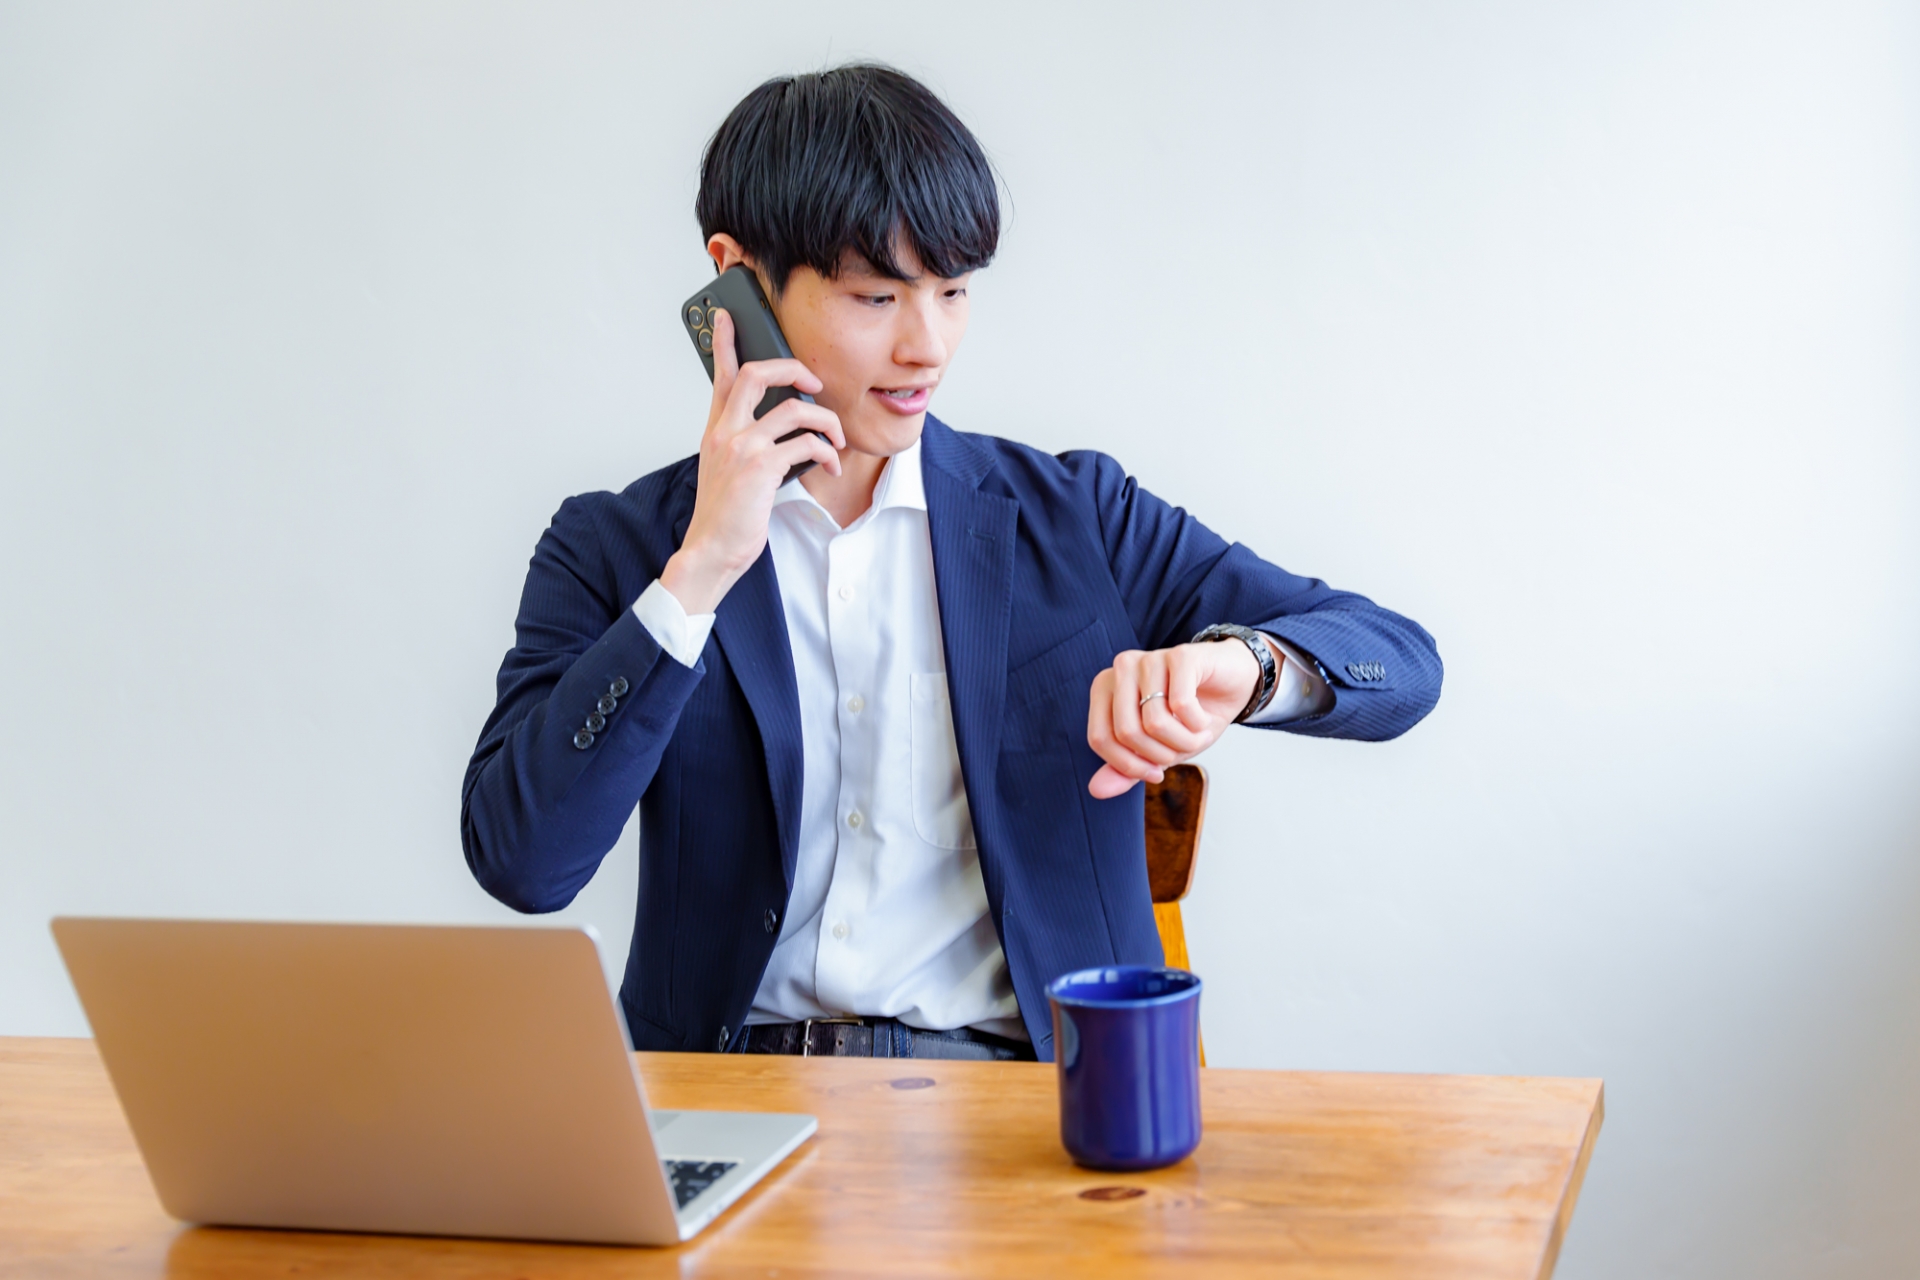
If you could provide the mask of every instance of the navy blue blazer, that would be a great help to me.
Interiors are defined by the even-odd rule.
[[[1317,659],[1336,694],[1327,714],[1282,726],[1295,734],[1380,740],[1405,732],[1437,703],[1443,671],[1433,640],[1419,625],[1357,596],[1274,567],[1138,487],[1110,457],[1086,451],[1053,456],[999,438],[957,433],[928,416],[921,456],[955,735],[987,894],[1024,1019],[1042,1059],[1052,1056],[1045,983],[1065,971],[1113,963],[1161,963],[1145,868],[1142,788],[1102,802],[1085,789],[1101,762],[1085,742],[1088,686],[1120,650],[1171,647],[1214,622],[1238,622],[1281,637]],[[620,997],[636,1049],[723,1050],[740,1032],[783,920],[795,868],[802,789],[802,744],[794,670],[772,556],[765,552],[719,605],[712,636],[692,669],[664,654],[629,608],[680,545],[694,508],[697,460],[689,457],[619,492],[567,499],[535,549],[497,696],[465,776],[461,827],[466,860],[482,887],[515,910],[540,913],[565,907],[593,874],[639,802],[641,856],[636,925]],[[612,689],[625,686],[597,735],[580,732]]]

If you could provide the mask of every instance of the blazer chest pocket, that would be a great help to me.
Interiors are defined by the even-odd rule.
[[[947,850],[970,850],[977,847],[959,762],[946,674],[940,673],[915,673],[910,679],[912,813],[916,833],[928,844]]]
[[[1009,672],[1006,697],[1007,716],[1002,738],[1003,748],[1036,743],[1064,728],[1070,737],[1083,745],[1090,687],[1094,677],[1110,665],[1115,651],[1110,647],[1104,625],[1097,618],[1087,626]]]

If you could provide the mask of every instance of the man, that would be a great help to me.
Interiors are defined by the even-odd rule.
[[[470,869],[491,894],[522,912],[558,910],[588,881],[639,802],[642,852],[636,926],[621,996],[635,1048],[993,1058],[1052,1057],[1045,983],[1078,967],[1161,961],[1145,872],[1141,788],[1240,721],[1316,736],[1389,739],[1415,724],[1438,700],[1442,668],[1430,636],[1410,620],[1266,563],[1136,486],[1112,459],[1088,451],[1049,456],[1002,439],[954,432],[927,411],[968,325],[968,281],[996,249],[1000,215],[993,175],[974,137],[925,87],[889,68],[856,66],[767,82],[735,107],[706,150],[697,211],[715,267],[750,266],[772,303],[796,358],[737,365],[728,320],[716,320],[714,395],[699,454],[610,493],[568,499],[535,550],[498,696],[465,778],[461,834]],[[779,385],[814,395],[752,418],[767,389]]]

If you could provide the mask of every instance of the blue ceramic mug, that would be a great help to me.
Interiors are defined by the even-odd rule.
[[[1200,979],[1183,970],[1142,966],[1114,966],[1070,973],[1056,979],[1046,988],[1052,1009],[1063,1144],[1076,1163],[1094,1169],[1132,1171],[1163,1167],[1187,1157],[1201,1140],[1198,1038]]]

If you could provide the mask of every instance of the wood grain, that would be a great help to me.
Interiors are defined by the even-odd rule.
[[[1197,852],[1204,825],[1207,779],[1204,767],[1188,763],[1167,767],[1162,782],[1144,784],[1145,843],[1151,899],[1156,904],[1175,904],[1190,892],[1197,865]]]
[[[0,1275],[64,1277],[299,1277],[876,1276],[1219,1276],[1498,1278],[1549,1276],[1603,1115],[1600,1081],[1208,1070],[1203,1079],[1206,1137],[1193,1159],[1147,1175],[1100,1174],[1073,1167],[1060,1148],[1050,1065],[648,1054],[636,1058],[655,1106],[807,1111],[820,1116],[820,1133],[699,1238],[676,1249],[650,1250],[182,1227],[160,1211],[90,1040],[0,1040]],[[893,1087],[918,1076],[932,1087]]]

